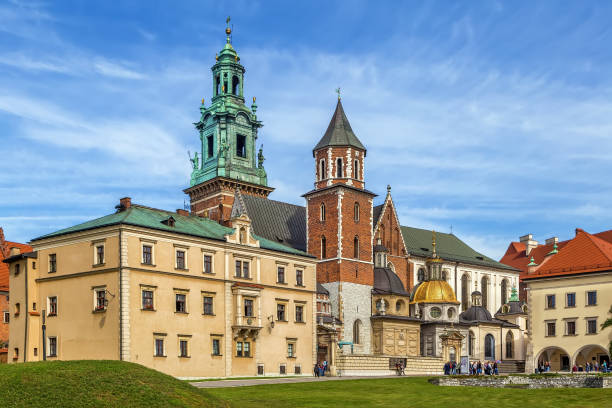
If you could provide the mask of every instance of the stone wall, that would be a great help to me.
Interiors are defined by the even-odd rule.
[[[572,375],[552,376],[543,375],[539,376],[510,376],[448,377],[442,377],[429,380],[431,383],[443,386],[472,386],[502,388],[530,388],[534,389],[543,388],[612,388],[612,376],[577,374]]]
[[[379,356],[351,354],[341,354],[337,356],[336,363],[337,372],[339,376],[375,376],[396,375],[395,370],[390,367],[390,360],[391,356]],[[405,375],[439,375],[443,373],[443,362],[441,358],[427,357],[407,357],[406,362]]]

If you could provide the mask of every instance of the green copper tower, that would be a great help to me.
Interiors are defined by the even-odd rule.
[[[225,177],[267,187],[267,176],[263,166],[264,159],[262,149],[257,152],[257,133],[263,122],[257,120],[255,97],[250,108],[246,106],[244,95],[244,77],[245,69],[240,63],[240,59],[232,44],[231,30],[228,17],[228,26],[226,30],[226,44],[216,57],[216,62],[212,67],[212,104],[207,108],[203,100],[200,108],[201,116],[199,121],[194,124],[199,133],[201,142],[200,161],[197,156],[191,158],[193,169],[191,176],[190,186],[194,186],[217,177]]]
[[[222,50],[217,54],[215,63],[212,67],[212,96],[210,106],[206,106],[204,98],[200,107],[201,118],[194,124],[199,134],[200,143],[194,156],[190,156],[192,167],[189,187],[183,191],[190,196],[190,208],[192,213],[226,223],[231,216],[234,193],[238,189],[244,194],[249,194],[266,198],[273,190],[267,183],[267,175],[263,165],[264,159],[262,147],[257,147],[258,129],[262,127],[262,122],[257,119],[256,112],[257,106],[254,98],[250,108],[245,104],[244,91],[244,76],[245,70],[236,51],[232,45],[232,32],[227,18],[226,42]]]

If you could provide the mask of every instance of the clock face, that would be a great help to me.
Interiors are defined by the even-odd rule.
[[[435,319],[439,318],[441,315],[441,309],[437,307],[434,307],[430,309],[430,316]]]

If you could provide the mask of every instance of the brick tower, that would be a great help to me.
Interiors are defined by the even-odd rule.
[[[307,202],[307,251],[320,259],[317,268],[317,279],[330,293],[330,300],[332,304],[332,313],[344,322],[343,341],[353,341],[356,353],[370,353],[370,339],[371,295],[374,279],[372,252],[373,240],[373,198],[375,194],[365,190],[364,173],[364,161],[367,151],[352,130],[339,98],[336,108],[326,132],[313,150],[315,161],[315,188],[304,195]]]
[[[194,214],[205,216],[223,223],[229,219],[236,189],[240,189],[242,193],[266,197],[274,189],[267,186],[267,177],[263,164],[264,159],[262,148],[256,153],[257,130],[264,125],[256,117],[257,106],[254,98],[250,109],[245,105],[244,90],[244,68],[240,63],[240,59],[231,42],[231,31],[228,20],[226,44],[217,56],[216,61],[212,68],[213,88],[212,104],[206,108],[203,98],[200,108],[201,116],[195,126],[199,133],[201,144],[199,159],[197,151],[191,159],[193,170],[191,176],[190,187],[184,190],[190,197],[191,210]]]

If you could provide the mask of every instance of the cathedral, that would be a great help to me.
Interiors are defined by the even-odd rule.
[[[453,234],[445,234],[401,225],[391,194],[391,186],[386,186],[384,199],[377,203],[379,186],[366,187],[366,165],[367,149],[351,126],[339,96],[328,126],[319,139],[313,135],[312,164],[313,189],[303,194],[304,206],[269,199],[274,188],[268,185],[262,149],[257,150],[258,133],[263,125],[257,116],[256,99],[247,107],[244,92],[245,68],[232,44],[231,31],[228,26],[225,46],[217,55],[212,70],[213,93],[209,106],[202,100],[199,119],[195,124],[200,141],[197,152],[191,159],[193,168],[189,187],[183,191],[189,195],[191,213],[229,226],[232,218],[239,215],[249,221],[255,235],[288,247],[306,252],[316,259],[317,301],[317,359],[326,360],[335,368],[346,355],[407,359],[425,357],[458,362],[463,357],[473,360],[509,360],[518,370],[525,355],[524,335],[526,324],[526,305],[517,298],[519,270],[500,263],[474,250]],[[345,363],[344,372],[352,372]]]

